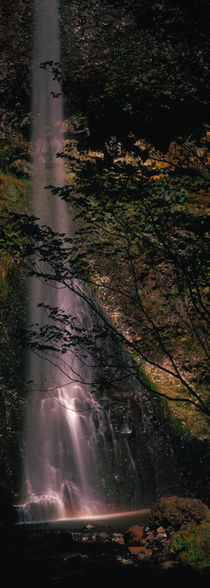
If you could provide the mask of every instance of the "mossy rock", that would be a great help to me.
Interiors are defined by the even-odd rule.
[[[174,536],[169,546],[169,554],[173,557],[175,556],[181,563],[201,571],[202,570],[210,568],[210,555],[209,551],[210,539],[210,520],[205,519],[198,525],[193,523],[181,528]]]
[[[180,527],[189,523],[194,523],[199,524],[204,518],[208,518],[210,513],[208,508],[200,499],[192,498],[185,498],[174,496],[169,497],[163,497],[152,506],[150,517],[150,525],[157,528],[157,527],[162,526],[166,528],[171,528],[174,530],[180,529]]]

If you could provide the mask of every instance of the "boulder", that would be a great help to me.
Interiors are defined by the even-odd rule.
[[[209,509],[200,499],[190,498],[185,498],[174,496],[170,497],[164,497],[159,499],[152,507],[150,515],[149,524],[156,529],[161,528],[178,530],[183,525],[193,522],[199,524],[209,513]]]

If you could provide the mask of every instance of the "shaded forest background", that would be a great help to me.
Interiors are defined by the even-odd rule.
[[[61,64],[44,63],[61,82],[65,113],[65,158],[67,169],[67,184],[60,194],[76,212],[78,228],[73,255],[74,271],[91,283],[104,309],[144,376],[145,385],[155,394],[162,394],[173,399],[166,405],[178,436],[196,439],[200,443],[198,451],[206,461],[208,441],[207,339],[208,253],[207,233],[209,180],[208,168],[209,111],[208,106],[208,59],[209,3],[205,1],[143,1],[100,2],[95,0],[70,2],[60,0],[62,56]],[[3,483],[13,494],[17,489],[21,458],[21,443],[26,390],[24,378],[24,344],[23,329],[27,314],[27,297],[25,261],[28,255],[26,244],[28,232],[18,223],[19,215],[28,213],[28,197],[30,190],[31,161],[30,157],[32,24],[33,2],[18,0],[8,3],[2,0],[0,11],[0,63],[1,77],[0,100],[1,126],[0,140],[1,248],[1,407],[1,466]],[[35,234],[30,224],[32,239]]]

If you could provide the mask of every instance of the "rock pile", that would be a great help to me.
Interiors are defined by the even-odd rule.
[[[47,588],[66,588],[75,584],[78,588],[89,587],[105,588],[109,585],[120,585],[124,582],[136,585],[150,582],[155,588],[159,587],[176,588],[179,582],[184,580],[189,583],[195,580],[199,583],[199,588],[207,588],[209,584],[209,570],[205,552],[207,548],[207,534],[209,526],[208,518],[209,514],[208,508],[199,501],[192,500],[190,511],[190,499],[180,499],[176,497],[162,499],[153,507],[149,518],[144,524],[138,521],[131,527],[125,528],[101,527],[95,524],[87,524],[83,527],[71,529],[67,528],[45,527],[15,526],[6,533],[6,528],[2,525],[2,561],[8,562],[13,565],[6,564],[7,579],[14,579],[9,577],[10,572],[15,575],[15,584],[17,579],[22,587],[31,585]],[[201,567],[187,562],[185,552],[181,547],[181,555],[171,548],[182,529],[199,530],[203,524],[204,542],[198,546],[203,548],[204,558],[201,562]],[[194,551],[197,558],[197,544]]]

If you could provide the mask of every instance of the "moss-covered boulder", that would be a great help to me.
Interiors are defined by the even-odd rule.
[[[169,554],[173,557],[177,558],[179,562],[198,570],[202,571],[210,568],[210,553],[209,549],[210,541],[210,520],[205,519],[198,525],[193,523],[181,528],[173,537],[169,546]]]
[[[152,506],[149,523],[152,527],[156,527],[162,526],[166,528],[173,528],[173,530],[178,530],[184,525],[191,523],[199,524],[204,519],[209,517],[210,512],[208,508],[201,500],[194,498],[185,498],[174,496],[169,497],[162,497]]]

